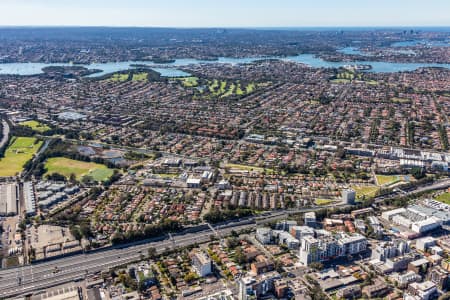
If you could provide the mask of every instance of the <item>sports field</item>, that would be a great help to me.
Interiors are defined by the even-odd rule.
[[[29,120],[31,121],[27,121],[19,123],[20,125],[29,127],[34,130],[41,133],[45,132],[51,129],[50,127],[45,124],[39,122],[35,120]]]
[[[0,177],[5,177],[14,176],[19,173],[23,171],[23,167],[33,156],[39,149],[42,145],[42,141],[37,141],[37,139],[32,137],[13,137],[10,144],[6,150],[4,157],[0,159]]]
[[[57,173],[64,176],[68,178],[72,173],[76,175],[77,180],[81,180],[83,176],[87,175],[92,176],[94,180],[99,181],[104,181],[108,179],[113,174],[113,170],[108,168],[104,165],[91,162],[86,162],[74,160],[62,157],[57,157],[55,158],[51,158],[46,161],[45,166],[47,171],[45,175],[48,175],[53,173]]]

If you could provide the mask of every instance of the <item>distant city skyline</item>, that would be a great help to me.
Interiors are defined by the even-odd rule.
[[[318,0],[314,1],[298,0],[279,0],[275,1],[261,0],[230,0],[226,1],[194,0],[189,1],[183,0],[160,1],[148,0],[79,0],[75,1],[61,0],[1,0],[0,5],[0,26],[110,26],[195,28],[196,27],[361,27],[395,27],[428,26],[433,27],[450,26],[450,0],[380,0],[376,1],[360,0]]]

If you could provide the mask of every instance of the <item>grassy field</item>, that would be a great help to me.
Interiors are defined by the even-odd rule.
[[[197,88],[198,94],[195,96],[199,96],[201,93],[201,99],[206,99],[215,97],[220,98],[225,98],[233,96],[244,96],[253,93],[256,89],[260,87],[264,87],[270,84],[269,82],[263,83],[256,83],[252,82],[248,83],[244,83],[239,80],[223,80],[215,79],[211,80],[203,79],[193,76],[185,77],[173,78],[182,84],[186,88]]]
[[[21,122],[20,125],[29,127],[34,130],[41,133],[45,132],[51,129],[50,127],[45,124],[39,122],[34,120],[30,120],[30,121]]]
[[[147,81],[147,73],[143,72],[139,73],[137,73],[133,74],[132,79],[132,81]]]
[[[227,91],[220,97],[227,97],[233,95],[235,92],[236,85],[234,83],[230,83],[232,84],[228,87]]]
[[[253,92],[257,87],[255,83],[250,83],[246,85],[242,84],[238,81],[234,82],[226,81],[220,81],[215,79],[212,81],[208,81],[207,90],[214,96],[223,98],[231,96],[236,95],[240,96],[249,94]]]
[[[243,170],[251,172],[251,171],[263,173],[261,172],[265,171],[266,173],[267,174],[273,174],[275,170],[271,169],[266,169],[259,167],[245,165],[235,164],[226,164],[225,167],[227,168],[234,169]]]
[[[162,178],[167,179],[174,179],[179,177],[181,175],[177,174],[172,174],[164,173],[160,173],[158,174],[154,174]]]
[[[400,181],[400,177],[396,175],[376,175],[376,180],[377,178],[378,185],[387,185],[395,183]]]
[[[187,77],[175,78],[180,81],[184,87],[194,87],[198,86],[198,78],[193,76],[189,76],[191,77]]]
[[[256,89],[256,85],[255,83],[252,83],[248,84],[245,88],[245,90],[247,94],[251,93]]]
[[[339,73],[336,75],[336,79],[332,80],[332,82],[340,83],[344,83],[349,82],[355,78],[355,74],[351,72],[347,71]]]
[[[11,144],[8,147],[5,152],[5,156],[0,160],[0,177],[6,177],[13,176],[22,171],[25,163],[29,161],[42,145],[42,141],[37,142],[36,143],[37,139],[32,137],[13,137]]]
[[[330,81],[332,82],[330,83],[342,84],[348,83],[352,82],[348,79],[334,79]]]
[[[105,181],[113,174],[113,170],[108,168],[104,165],[91,162],[87,162],[79,161],[61,157],[57,157],[48,159],[45,164],[45,168],[47,169],[47,173],[45,175],[56,173],[60,174],[68,178],[73,173],[76,177],[78,181],[84,176],[88,175],[93,177],[97,181]]]
[[[435,200],[436,200],[443,203],[448,204],[450,205],[450,193],[448,192],[444,192],[446,193],[443,193],[436,197]]]
[[[209,86],[208,87],[210,92],[215,92],[213,91],[219,87],[219,83],[217,79],[216,78],[213,82],[209,82]]]
[[[236,89],[235,91],[236,95],[243,95],[247,92],[243,90],[240,83],[238,85],[237,83]]]
[[[410,99],[404,98],[394,97],[390,99],[392,100],[391,101],[395,103],[404,104],[410,103],[411,101]]]
[[[366,196],[366,198],[370,198],[375,197],[376,193],[379,189],[379,187],[377,186],[353,186],[352,189],[354,189],[356,193],[357,198],[361,199],[364,196]]]
[[[369,80],[365,81],[367,83],[365,84],[372,85],[378,85],[379,83],[377,81],[373,80]]]
[[[116,73],[111,76],[110,80],[116,82],[123,82],[128,80],[129,74],[126,74]]]
[[[398,183],[406,183],[412,181],[416,180],[415,179],[408,175],[376,175],[376,178],[379,186],[387,186]]]
[[[313,202],[315,202],[315,204],[320,206],[327,205],[331,204],[331,203],[335,202],[334,200],[326,199],[317,199]]]

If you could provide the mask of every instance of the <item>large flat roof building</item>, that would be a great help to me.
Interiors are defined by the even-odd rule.
[[[17,186],[14,182],[9,184],[4,184],[0,185],[0,215],[10,215],[17,214],[18,208],[17,210],[18,200],[18,191]]]
[[[28,181],[23,183],[23,193],[25,206],[25,210],[27,215],[31,215],[35,214],[36,210],[36,202],[34,190],[33,185],[31,182]]]

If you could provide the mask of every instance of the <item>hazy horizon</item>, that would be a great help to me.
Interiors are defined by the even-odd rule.
[[[358,0],[349,0],[338,2],[331,0],[317,0],[313,2],[304,0],[284,0],[274,1],[262,0],[258,1],[254,0],[241,1],[237,0],[219,1],[195,0],[189,1],[173,0],[168,3],[157,1],[131,0],[126,2],[115,0],[80,0],[76,1],[56,0],[1,0],[0,5],[0,26],[5,27],[13,26],[50,27],[113,27],[178,28],[300,28],[321,27],[325,28],[346,27],[380,27],[385,28],[408,27],[450,27],[450,1],[442,0],[382,0],[376,1]]]
[[[0,25],[0,28],[92,28],[131,29],[171,29],[175,30],[204,29],[219,30],[219,29],[242,30],[310,30],[319,29],[323,30],[332,29],[352,29],[356,30],[373,29],[427,29],[450,30],[450,25],[432,26],[417,26],[413,25],[391,26],[337,26],[275,26],[270,27],[264,26],[250,26],[246,27],[242,26],[201,26],[197,27],[191,26],[140,26],[118,25],[117,26],[111,25]]]

